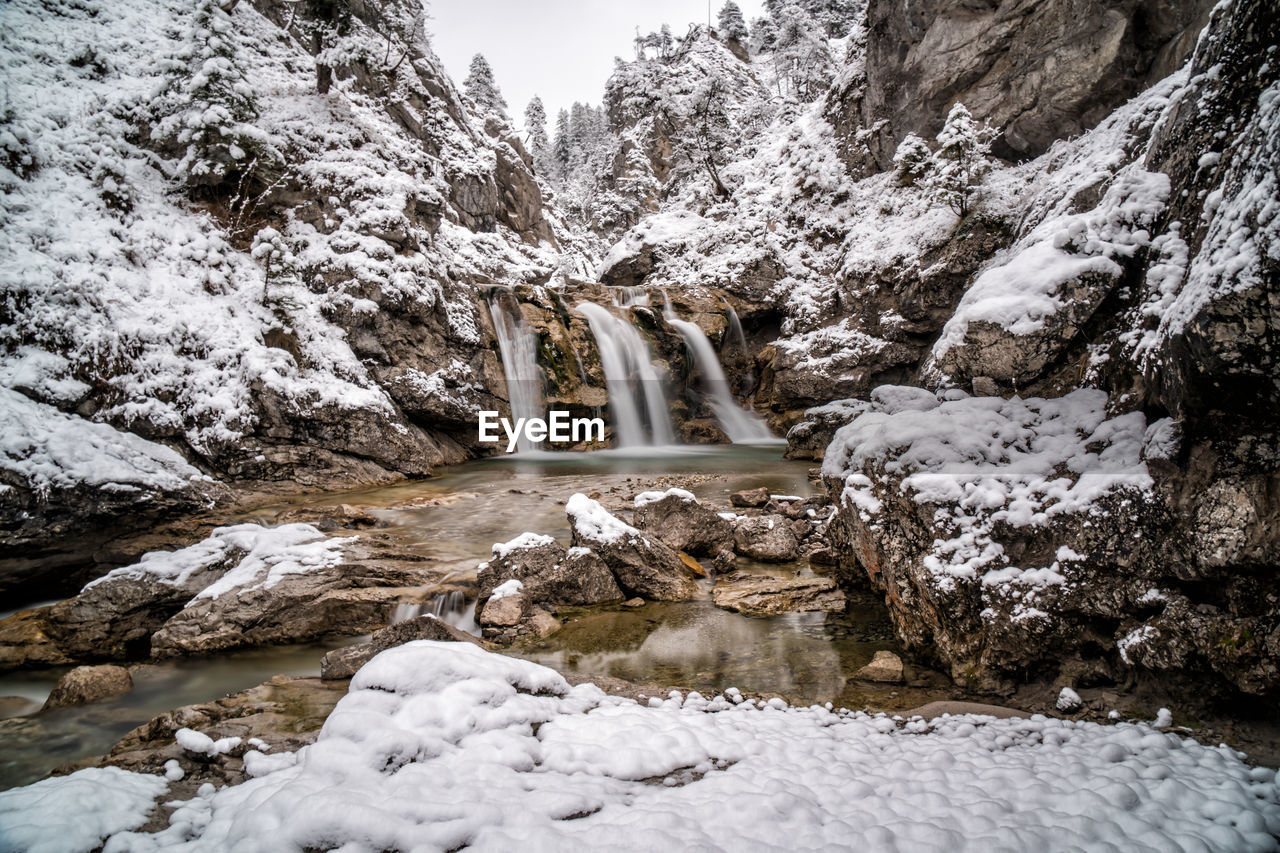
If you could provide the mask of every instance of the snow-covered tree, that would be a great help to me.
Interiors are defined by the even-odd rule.
[[[540,98],[536,95],[529,101],[524,114],[524,124],[528,146],[536,167],[539,172],[546,174],[550,165],[551,151],[546,125],[547,118],[543,104]]]
[[[791,93],[802,102],[812,101],[829,87],[834,77],[835,69],[823,28],[807,11],[794,3],[781,8],[774,17],[778,30],[774,56],[774,60],[780,83],[785,80],[789,82]]]
[[[669,23],[662,23],[658,36],[658,48],[660,57],[665,59],[670,56],[674,48],[675,42]]]
[[[253,172],[260,183],[274,170],[279,154],[268,135],[254,124],[259,115],[254,90],[246,78],[235,30],[229,17],[214,0],[201,0],[193,13],[191,27],[186,36],[186,48],[175,65],[176,72],[165,92],[155,101],[159,117],[150,134],[155,142],[180,154],[174,172],[193,188],[243,183]]]
[[[733,0],[728,0],[718,13],[718,33],[724,40],[735,40],[743,44],[747,42],[749,33],[746,23],[740,8]]]
[[[928,185],[935,199],[945,204],[962,218],[969,213],[974,195],[992,165],[989,155],[992,143],[999,133],[987,123],[978,124],[964,105],[958,102],[951,108],[944,126],[936,138],[939,146],[933,155]]]
[[[569,171],[572,157],[570,135],[570,116],[567,110],[561,108],[557,117],[556,130],[553,142],[552,156],[554,167],[552,171],[552,177],[557,185],[562,185]]]
[[[932,167],[932,153],[925,140],[910,132],[902,141],[896,150],[893,160],[899,183],[905,186],[913,185],[927,176]]]
[[[490,65],[482,54],[478,53],[471,60],[468,77],[464,80],[464,91],[483,111],[505,114],[507,105],[499,90]]]
[[[778,35],[777,26],[770,17],[759,17],[752,21],[751,28],[751,49],[753,53],[764,53],[771,52],[776,46]]]

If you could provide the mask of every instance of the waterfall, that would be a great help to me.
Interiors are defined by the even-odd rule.
[[[739,347],[741,352],[744,357],[749,357],[743,328],[736,312],[732,306],[727,300],[723,300],[729,325],[730,332]]]
[[[542,395],[543,375],[536,359],[537,351],[536,337],[525,322],[517,304],[511,312],[502,305],[500,297],[495,295],[489,298],[488,305],[497,337],[507,388],[510,407],[513,418],[541,418],[545,415]],[[519,453],[538,449],[542,444],[528,440],[522,430],[517,445]]]
[[[609,398],[609,403],[619,447],[675,444],[674,433],[670,418],[670,406],[665,394],[662,382],[652,364],[652,354],[637,329],[629,322],[613,315],[604,307],[591,303],[580,303],[575,309],[587,319],[601,357]],[[649,428],[646,434],[645,422],[637,396],[643,399]],[[639,385],[639,396],[633,388],[634,383]]]
[[[748,443],[775,440],[763,421],[755,414],[744,410],[736,403],[730,391],[729,386],[712,344],[697,324],[677,318],[668,299],[665,303],[665,320],[680,333],[693,354],[695,365],[702,375],[704,385],[710,396],[710,405],[722,429],[733,443]]]
[[[397,604],[392,617],[392,625],[419,616],[426,612],[454,627],[479,636],[479,629],[474,620],[474,615],[462,590],[452,590],[448,592],[437,594],[433,599],[429,608],[420,603],[412,603],[404,602]]]
[[[648,293],[643,287],[633,286],[619,286],[614,289],[613,303],[616,307],[627,308],[639,306],[646,306],[650,304],[650,297]]]

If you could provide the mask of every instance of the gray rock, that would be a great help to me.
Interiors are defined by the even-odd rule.
[[[656,539],[652,539],[608,513],[600,504],[584,495],[579,494],[572,497],[565,508],[572,528],[573,545],[592,550],[612,571],[623,591],[651,600],[683,601],[696,597],[697,587],[688,568],[677,553]]]
[[[64,675],[57,683],[44,704],[44,710],[84,704],[128,693],[133,689],[133,682],[129,671],[122,667],[113,665],[78,666]]]
[[[493,627],[502,628],[515,626],[519,624],[524,615],[526,607],[526,597],[522,594],[513,594],[498,598],[489,598],[481,609],[478,619],[479,624],[487,628]]]
[[[842,612],[846,606],[846,599],[833,580],[821,577],[773,576],[751,574],[738,577],[731,581],[717,585],[713,592],[713,601],[718,607],[752,616],[767,616],[796,611],[813,611]]]
[[[733,547],[734,525],[713,510],[700,504],[696,500],[673,494],[636,508],[634,515],[635,525],[674,549],[695,556],[708,557]]]
[[[861,680],[892,684],[903,683],[903,662],[897,655],[889,651],[882,650],[876,652],[871,662],[861,668],[856,672],[854,677]]]
[[[792,529],[792,523],[782,515],[766,515],[753,518],[742,518],[736,521],[734,547],[738,554],[764,562],[786,562],[798,559],[800,543]]]
[[[356,671],[380,652],[392,647],[416,640],[467,642],[479,645],[479,641],[474,637],[433,616],[425,615],[403,621],[374,632],[367,642],[335,649],[325,654],[321,661],[321,679],[329,680],[350,678]]]
[[[482,607],[492,590],[508,580],[519,580],[523,586],[523,593],[530,602],[536,604],[579,606],[592,606],[621,600],[624,596],[608,566],[593,552],[585,548],[577,548],[567,551],[557,542],[551,541],[513,547],[505,545],[484,564],[477,574],[480,585],[478,604]]]

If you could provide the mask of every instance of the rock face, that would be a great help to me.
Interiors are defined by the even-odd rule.
[[[1025,159],[1039,155],[1055,140],[1078,136],[1139,91],[1175,70],[1189,54],[1213,4],[1207,1],[1170,4],[1145,0],[1093,0],[1087,3],[1004,1],[977,4],[935,0],[907,5],[886,0],[868,2],[865,79],[852,81],[834,110],[838,126],[852,137],[855,130],[875,128],[846,149],[854,173],[889,170],[896,146],[909,131],[930,139],[938,132],[952,103],[963,102],[975,116],[1005,130],[995,150],[1006,158]]]
[[[325,680],[348,679],[362,666],[383,650],[415,640],[425,640],[479,643],[476,638],[432,616],[424,615],[403,621],[374,632],[368,642],[332,650],[324,655],[321,661],[321,678]]]
[[[733,524],[713,510],[700,504],[692,495],[669,493],[662,498],[639,505],[634,514],[635,525],[644,530],[671,548],[694,556],[713,557],[721,551],[733,548]]]
[[[659,541],[650,539],[635,528],[619,520],[595,501],[580,493],[571,497],[566,506],[572,529],[573,545],[590,548],[613,572],[623,592],[658,601],[684,601],[696,596],[697,587],[687,567],[677,554]]]
[[[791,527],[791,522],[783,515],[771,514],[737,520],[734,533],[734,548],[739,555],[766,562],[788,562],[798,558],[800,543]]]
[[[798,611],[817,611],[840,612],[846,608],[846,598],[832,579],[815,577],[747,575],[717,585],[713,592],[713,601],[718,607],[752,616],[769,616]]]
[[[76,667],[61,677],[45,702],[44,710],[84,704],[128,693],[134,688],[129,671],[123,667],[110,665]]]

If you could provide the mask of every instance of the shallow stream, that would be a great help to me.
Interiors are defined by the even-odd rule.
[[[850,676],[880,649],[898,650],[886,612],[878,602],[853,600],[846,614],[803,613],[764,618],[744,616],[715,607],[709,599],[712,580],[702,582],[707,599],[675,604],[648,603],[638,608],[617,607],[568,613],[564,629],[546,640],[513,648],[510,652],[578,676],[606,676],[674,688],[718,691],[733,686],[745,692],[780,694],[793,702],[902,710],[953,694],[950,687],[928,673],[908,673],[908,686],[878,686],[854,681]],[[563,503],[575,492],[594,494],[610,509],[629,508],[637,492],[679,485],[704,501],[727,506],[730,492],[763,486],[774,494],[809,496],[816,488],[807,475],[811,463],[783,459],[781,445],[764,446],[692,446],[632,452],[546,453],[486,459],[448,468],[432,479],[367,490],[310,494],[252,508],[234,518],[272,523],[281,511],[302,506],[356,505],[405,536],[405,545],[434,562],[446,579],[472,580],[477,564],[488,557],[492,546],[528,531],[553,535],[567,546],[570,534]],[[163,711],[255,686],[276,674],[316,675],[323,651],[355,640],[343,637],[325,645],[281,646],[142,667],[135,674],[136,690],[117,699],[0,723],[0,789],[33,781],[62,763],[106,752],[124,733]],[[23,696],[41,703],[60,672],[52,671],[0,674],[0,696]],[[739,560],[742,571],[810,571],[807,565],[768,567]]]

